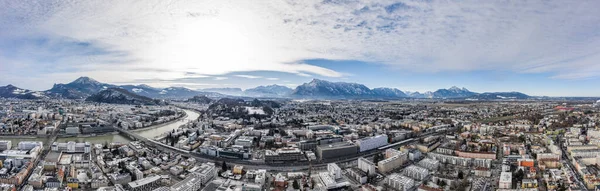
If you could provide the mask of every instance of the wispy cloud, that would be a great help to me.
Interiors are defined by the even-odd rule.
[[[214,77],[214,80],[224,80],[228,79],[228,77],[224,77],[218,76],[220,77]]]
[[[270,80],[275,81],[280,79],[278,78],[265,78],[266,80]]]
[[[311,75],[304,73],[296,73],[296,75],[304,77],[311,77]]]
[[[234,76],[242,78],[255,79],[264,78],[261,76],[247,75],[234,75]]]

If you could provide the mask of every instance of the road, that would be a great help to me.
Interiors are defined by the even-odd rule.
[[[566,167],[568,167],[571,173],[575,176],[576,180],[576,182],[582,190],[588,190],[584,183],[584,182],[579,173],[578,173],[573,169],[575,169],[572,165],[570,161],[568,161],[569,158],[567,154],[567,150],[566,147],[564,147],[561,137],[563,136],[559,135],[559,140],[558,142],[560,147],[562,151],[563,158],[561,161],[562,164],[567,164]]]
[[[43,144],[43,148],[41,152],[38,156],[33,163],[33,167],[31,169],[27,174],[22,180],[22,183],[19,185],[17,190],[22,190],[22,189],[27,183],[32,173],[39,164],[40,163],[42,159],[44,159],[51,149],[51,147],[52,143],[56,141],[57,137],[58,130],[55,130],[48,138]]]

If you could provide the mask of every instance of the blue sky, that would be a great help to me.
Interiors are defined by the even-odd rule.
[[[599,1],[514,1],[510,2],[390,0],[370,1],[351,0],[303,1],[232,1],[224,0],[178,1],[89,1],[76,3],[61,1],[18,1],[0,0],[0,84],[11,84],[24,88],[39,90],[49,89],[54,83],[66,83],[80,76],[88,76],[103,82],[121,84],[148,84],[154,86],[182,86],[195,89],[219,87],[251,88],[258,85],[279,84],[293,87],[317,78],[326,80],[362,83],[370,87],[392,87],[410,91],[429,91],[456,86],[479,92],[502,91],[518,91],[533,95],[564,96],[600,96],[600,91],[597,87],[600,75],[600,22]]]

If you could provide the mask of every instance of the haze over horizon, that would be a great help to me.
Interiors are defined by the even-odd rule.
[[[600,89],[596,88],[600,77],[600,24],[599,1],[566,2],[562,1],[492,2],[468,1],[346,1],[336,0],[314,1],[263,1],[253,2],[216,0],[206,1],[90,1],[78,2],[56,1],[0,1],[0,86],[11,84],[23,88],[38,90],[50,89],[54,83],[67,83],[81,76],[88,76],[104,83],[121,84],[146,84],[159,87],[180,86],[196,89],[222,87],[237,87],[245,89],[261,85],[277,84],[292,87],[308,82],[314,78],[338,82],[362,83],[370,88],[391,87],[406,91],[432,91],[453,86],[463,87],[476,92],[517,91],[536,96],[600,96]]]

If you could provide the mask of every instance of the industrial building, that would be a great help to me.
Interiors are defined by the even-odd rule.
[[[335,143],[327,145],[321,145],[317,146],[317,151],[316,153],[320,160],[337,158],[342,157],[355,155],[358,151],[358,147],[354,144],[349,142],[337,142],[339,143]]]
[[[304,154],[300,149],[296,148],[280,148],[275,151],[269,150],[265,150],[265,161],[267,162],[288,161],[297,161],[306,159]]]

